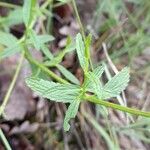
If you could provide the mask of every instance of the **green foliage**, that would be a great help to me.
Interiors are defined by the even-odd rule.
[[[74,50],[75,50],[75,46],[74,42],[70,42],[72,41],[68,38],[67,44],[63,51],[62,51],[57,55],[54,57],[52,53],[51,55],[51,52],[46,48],[48,47],[44,46],[42,47],[42,51],[49,60],[44,62],[45,66],[53,67],[57,67],[58,69],[64,77],[70,81],[75,84],[78,84],[79,86],[79,80],[69,71],[64,67],[58,63],[61,63],[63,58],[64,57],[66,53],[71,52]]]
[[[129,73],[128,68],[124,68],[121,72],[116,75],[109,81],[103,86],[100,82],[100,76],[101,78],[103,71],[104,73],[104,66],[99,66],[92,71],[90,71],[86,72],[86,79],[82,86],[79,86],[71,84],[61,84],[53,82],[42,80],[44,79],[34,78],[32,77],[27,79],[26,82],[29,87],[40,95],[44,97],[57,102],[70,103],[71,103],[67,110],[66,115],[64,121],[64,127],[65,131],[69,130],[70,126],[68,123],[70,119],[75,117],[77,113],[80,102],[83,98],[83,96],[86,92],[87,91],[93,92],[97,97],[101,99],[105,99],[118,96],[122,90],[124,90],[129,80]],[[62,75],[69,77],[72,82],[76,84],[78,84],[79,83],[77,79],[68,71],[63,67],[61,65],[57,65],[58,69],[64,74]],[[83,40],[80,44],[82,45],[80,48],[77,46],[78,49],[76,49],[79,56],[81,53],[77,51],[82,50],[81,48],[84,48],[83,44]],[[78,34],[76,39],[78,41],[75,45],[79,45],[79,39],[81,39],[80,34]],[[52,60],[59,58],[62,54],[61,52],[58,56],[53,58]],[[80,61],[80,66],[83,62],[84,61]],[[84,56],[85,58],[85,53]]]
[[[95,77],[98,81],[100,77],[101,78],[102,75],[104,71],[104,66],[101,65],[97,67],[92,71],[94,72],[91,72],[87,73],[87,79],[85,81],[85,86],[88,91],[93,92],[94,92],[93,86],[92,85],[94,84],[91,84],[92,80],[95,80]]]
[[[94,74],[93,72],[89,72],[87,76],[92,88],[92,91],[96,93],[95,94],[99,97],[98,98],[102,99],[102,86],[99,80],[99,77]]]
[[[47,43],[53,41],[54,39],[53,35],[45,34],[39,35],[32,29],[37,19],[37,15],[43,18],[43,12],[47,14],[47,10],[45,8],[50,4],[45,2],[39,10],[37,5],[36,0],[31,1],[29,0],[24,0],[24,5],[22,10],[20,8],[13,12],[12,17],[9,13],[8,19],[10,17],[11,23],[7,26],[14,24],[23,20],[26,28],[24,36],[19,40],[10,34],[0,32],[0,43],[5,49],[0,52],[0,58],[4,58],[16,53],[16,52],[23,51],[27,60],[28,60],[32,67],[33,68],[32,77],[28,77],[26,80],[27,85],[34,91],[41,96],[55,102],[69,103],[70,104],[66,113],[64,121],[64,127],[65,131],[68,131],[70,127],[69,123],[70,119],[75,118],[79,108],[79,104],[84,100],[87,100],[94,103],[99,104],[103,106],[110,107],[126,112],[140,115],[148,117],[150,116],[150,114],[148,113],[122,106],[105,101],[104,100],[114,97],[116,97],[125,89],[128,84],[129,80],[129,70],[127,67],[123,68],[120,72],[110,79],[107,83],[103,85],[101,77],[104,72],[104,66],[100,65],[94,69],[90,68],[89,63],[92,67],[90,52],[92,40],[91,33],[86,38],[84,35],[79,33],[76,35],[75,42],[70,38],[68,38],[65,48],[58,53],[54,55],[52,54],[47,45]],[[68,70],[63,66],[62,67],[61,63],[66,54],[75,50],[76,50],[80,65],[84,73],[84,79],[82,84],[80,84],[79,80]],[[31,47],[41,51],[45,56],[42,62],[35,60],[30,53],[29,49],[27,48]],[[60,72],[67,80],[63,79],[49,69],[49,67],[57,68]],[[18,11],[21,11],[20,15],[20,19],[13,21],[11,20]],[[48,81],[47,77],[41,76],[41,73],[49,75],[53,79],[58,82]],[[120,10],[120,3],[115,3],[115,7],[118,13]],[[112,12],[114,13],[110,15],[112,20],[114,21],[112,16],[114,15],[115,11]],[[105,7],[108,2],[103,2],[103,6],[105,3]],[[60,1],[64,3],[69,1]],[[135,42],[131,37],[131,41]],[[71,83],[67,82],[70,81]]]
[[[12,8],[8,15],[0,18],[0,27],[6,31],[9,31],[11,26],[22,23],[26,24],[24,34],[19,40],[11,34],[0,32],[0,49],[0,60],[6,57],[8,57],[18,52],[22,52],[22,58],[18,68],[22,68],[20,67],[24,57],[27,59],[31,66],[32,70],[32,76],[26,79],[26,84],[35,92],[39,95],[45,98],[55,102],[69,103],[68,109],[66,112],[63,126],[65,131],[69,131],[70,127],[69,121],[77,115],[79,109],[80,103],[87,100],[100,106],[100,110],[104,112],[104,108],[109,107],[129,113],[146,117],[150,117],[150,113],[122,106],[104,100],[119,96],[118,95],[127,87],[129,80],[129,70],[126,66],[117,74],[109,80],[105,84],[101,78],[104,72],[104,66],[100,65],[93,70],[90,53],[92,42],[92,38],[91,33],[86,37],[82,28],[76,6],[75,1],[73,0],[73,5],[81,30],[82,36],[79,32],[76,36],[75,42],[69,37],[64,49],[60,50],[59,53],[53,55],[50,50],[48,44],[55,39],[54,37],[46,32],[45,24],[47,24],[47,28],[50,28],[52,14],[49,10],[53,8],[52,1],[43,1],[38,7],[37,0],[24,0],[24,4],[23,7],[18,6],[13,10]],[[121,39],[119,35],[119,46],[123,39],[123,45],[130,58],[140,53],[145,46],[149,44],[149,35],[144,33],[149,30],[149,16],[145,16],[147,21],[143,23],[141,28],[139,29],[134,18],[127,12],[128,19],[136,26],[132,29],[132,33],[135,28],[136,34],[129,34],[125,35],[122,31],[121,36]],[[103,18],[103,22],[99,30],[100,35],[115,28],[113,27],[125,27],[118,21],[118,15],[125,8],[121,0],[112,1],[112,3],[108,0],[102,0],[98,2],[100,6],[97,10],[94,17],[99,17],[99,14],[106,14]],[[81,85],[77,77],[62,65],[62,62],[67,53],[74,52],[75,49],[76,51],[80,65],[84,73],[83,82]],[[86,117],[105,140],[110,149],[117,149],[113,142],[113,139],[109,138],[108,132],[97,123],[88,113],[83,110],[82,112],[85,118]],[[139,124],[135,124],[125,127],[133,130],[135,136],[139,136],[134,128],[144,126],[147,132],[149,127],[148,123],[142,120]],[[29,51],[34,49],[38,50],[44,54],[43,62],[34,59]],[[33,28],[37,22],[37,17],[44,22],[41,26],[42,35],[39,35]],[[56,7],[64,4],[70,2],[70,0],[56,0],[59,2],[53,5]],[[12,85],[8,91],[8,95],[10,95],[18,75],[15,75],[15,79],[13,80]],[[109,42],[113,49],[116,44],[113,44],[117,38],[115,36]],[[59,76],[50,70],[51,67],[56,69],[60,72]],[[126,132],[121,129],[118,130],[130,136],[130,132]],[[135,0],[129,0],[138,5],[140,3]],[[141,139],[149,142],[149,139],[143,139],[144,136],[140,136]],[[111,30],[112,34],[118,30]],[[17,69],[16,74],[19,74],[19,69]],[[10,99],[7,95],[5,99]],[[0,106],[1,114],[3,110]],[[146,3],[140,0],[142,4]],[[6,101],[3,102],[6,106]],[[141,17],[139,12],[139,19]],[[94,21],[93,25],[96,26]]]
[[[69,84],[61,84],[50,81],[45,81],[45,80],[33,77],[31,77],[27,79],[26,78],[26,82],[29,87],[34,91],[41,96],[45,98],[47,98],[53,101],[67,103],[71,103],[68,108],[64,121],[64,127],[65,131],[68,131],[70,127],[70,125],[68,123],[70,119],[75,117],[77,113],[80,102],[80,94],[81,90],[80,86]]]
[[[76,39],[76,48],[78,57],[80,64],[80,65],[84,71],[87,69],[87,63],[85,55],[85,49],[84,42],[83,42],[81,34],[79,34],[81,33],[77,34]]]
[[[44,97],[57,102],[70,103],[75,100],[78,95],[80,91],[80,87],[76,85],[68,84],[61,84],[50,81],[46,81],[42,79],[32,77],[27,79],[26,78],[26,82],[29,87],[34,91],[38,93],[40,95]]]
[[[102,99],[106,99],[114,97],[117,97],[126,87],[129,81],[129,69],[126,67],[123,69],[110,80],[103,86],[102,85],[100,82],[99,77],[99,75],[100,73],[100,77],[101,76],[104,70],[103,66],[100,66],[100,69],[98,74],[97,72],[99,71],[97,71],[98,69],[95,70],[95,72],[89,72],[88,76],[87,74],[89,81],[90,79],[89,85],[92,85],[87,89],[91,92],[95,92],[95,93],[98,97],[98,98]]]
[[[12,25],[17,25],[23,22],[22,8],[18,8],[9,12],[8,16],[2,17],[0,17],[0,26],[1,26],[7,31],[9,31],[9,27],[14,26]]]
[[[39,50],[43,48],[45,43],[49,42],[54,40],[54,37],[50,35],[47,34],[43,35],[38,35],[34,32],[36,31],[31,30],[29,31],[28,32],[30,36],[29,42],[33,44],[36,49]]]
[[[36,0],[24,0],[23,11],[23,20],[27,28],[29,26],[34,16],[33,17],[34,13],[34,9],[36,5]]]
[[[0,44],[1,44],[7,47],[11,47],[15,44],[13,43],[17,43],[17,39],[12,35],[8,33],[2,32],[0,32],[0,38],[1,36],[0,40]]]
[[[50,60],[53,59],[54,56],[53,55],[47,47],[48,46],[43,45],[41,48],[41,50],[46,57],[47,58]]]
[[[66,112],[65,118],[64,121],[64,129],[65,131],[69,131],[70,127],[69,123],[68,123],[71,118],[75,118],[76,114],[77,114],[80,102],[79,100],[74,100],[69,106],[67,111]]]
[[[0,51],[0,59],[2,59],[6,57],[8,57],[22,50],[21,46],[18,41],[13,35],[2,32],[0,32],[0,38],[1,36],[0,40],[0,44],[6,47],[4,50]]]
[[[85,42],[85,54],[87,59],[90,59],[90,51],[92,40],[92,35],[90,34],[86,37]]]
[[[102,99],[107,99],[109,98],[118,96],[126,87],[128,84],[130,75],[129,77],[129,69],[126,67],[123,69],[110,80],[104,85],[102,93]]]
[[[67,53],[72,51],[76,49],[75,48],[74,43],[68,43],[65,48],[65,49],[58,53],[58,55],[50,59],[50,61],[46,61],[45,64],[47,66],[51,66],[51,67],[55,66],[60,63],[62,62],[62,60],[66,54]]]
[[[64,67],[61,65],[57,65],[57,67],[64,76],[65,78],[69,80],[73,83],[79,85],[80,83],[78,79],[75,77],[77,76],[75,76],[69,71]]]

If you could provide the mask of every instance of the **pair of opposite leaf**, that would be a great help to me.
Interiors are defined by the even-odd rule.
[[[70,103],[70,104],[67,111],[66,112],[64,122],[64,131],[68,131],[70,127],[69,122],[70,119],[75,117],[78,111],[79,106],[80,102],[84,99],[84,95],[86,92],[90,92],[97,96],[99,99],[104,100],[109,98],[118,96],[126,87],[129,81],[129,71],[127,67],[124,68],[103,86],[100,81],[100,77],[101,77],[104,71],[104,66],[99,66],[92,71],[87,71],[85,75],[86,79],[83,84],[84,86],[84,91],[82,86],[77,85],[73,84],[62,84],[44,80],[36,77],[31,77],[26,79],[26,82],[29,87],[38,94],[43,97],[51,100],[57,102]],[[83,42],[81,34],[76,35],[76,49],[79,61],[82,68],[84,71],[87,64],[84,42]]]

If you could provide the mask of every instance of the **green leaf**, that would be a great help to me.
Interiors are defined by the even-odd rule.
[[[18,44],[16,44],[11,47],[9,47],[1,51],[0,52],[0,58],[2,58],[2,59],[10,56],[15,54],[16,53],[21,51],[22,50],[20,45]]]
[[[28,32],[30,36],[30,39],[29,40],[34,46],[37,50],[39,50],[41,45],[40,44],[36,33],[34,32],[36,31],[31,30],[29,31]]]
[[[104,71],[104,67],[105,66],[101,65],[97,67],[93,70],[92,74],[90,71],[87,75],[88,77],[86,81],[84,82],[86,82],[85,85],[85,86],[89,92],[94,92],[93,85],[94,82],[99,82],[96,84],[100,84],[99,78],[100,79]]]
[[[29,42],[30,40],[31,44],[32,42],[34,46],[37,50],[40,50],[44,45],[46,43],[50,41],[53,41],[54,39],[54,37],[50,35],[44,34],[46,35],[38,35],[34,32],[36,31],[30,30],[29,34],[30,36]]]
[[[104,66],[102,65],[100,65],[94,69],[93,73],[99,78],[101,78],[102,75],[104,71]]]
[[[16,44],[18,40],[17,39],[17,38],[12,35],[8,33],[0,32],[0,44],[1,44],[7,47],[11,47],[15,45],[13,44]]]
[[[75,43],[74,42],[70,42],[70,43],[66,45],[65,50],[64,48],[65,53],[66,55],[66,53],[74,51],[76,48]]]
[[[87,87],[87,90],[91,89],[90,90],[90,92],[94,92],[101,100],[102,96],[102,86],[100,82],[99,77],[94,74],[94,72],[88,72],[87,76],[88,78],[88,83],[91,83],[89,85],[91,86]]]
[[[64,77],[73,83],[79,85],[80,83],[78,79],[69,71],[64,67],[61,65],[57,65],[57,67],[64,76]]]
[[[129,73],[129,69],[126,67],[123,69],[104,85],[102,93],[102,97],[103,99],[107,99],[112,97],[116,97],[125,89],[128,84],[130,76]]]
[[[69,123],[67,123],[71,120],[69,119],[75,118],[76,114],[77,114],[80,102],[79,100],[74,100],[69,106],[67,111],[66,112],[65,118],[64,121],[64,125],[63,126],[65,131],[69,131],[70,127]]]
[[[38,38],[39,43],[40,41],[40,44],[43,44],[54,40],[55,38],[51,35],[45,34],[43,35],[39,35],[37,36]]]
[[[7,48],[4,49],[0,51],[0,58],[3,58],[8,57],[22,50],[21,46],[19,44],[17,39],[12,35],[7,33],[1,32],[0,33],[0,44],[1,44],[7,47]]]
[[[41,50],[47,58],[51,60],[52,59],[55,57],[53,55],[47,47],[46,45],[42,45]]]
[[[116,97],[125,89],[128,84],[129,80],[129,69],[126,67],[123,69],[103,86],[102,85],[99,79],[99,78],[102,74],[104,71],[104,67],[102,66],[100,66],[97,68],[92,72],[89,72],[87,75],[88,78],[85,84],[86,84],[87,90],[87,91],[95,93],[98,97],[100,99],[107,99],[112,97]]]
[[[9,14],[6,18],[5,16],[5,21],[4,22],[5,26],[9,26],[8,27],[19,24],[23,22],[23,19],[22,8],[18,8],[14,10],[9,12]]]
[[[90,34],[86,37],[85,42],[85,47],[86,55],[89,60],[90,57],[90,48],[92,40],[92,35]]]
[[[76,48],[78,57],[80,64],[80,65],[85,72],[86,67],[86,63],[85,52],[84,41],[83,43],[82,37],[80,33],[78,33],[76,37]]]
[[[70,103],[75,100],[77,96],[78,96],[80,91],[80,87],[76,85],[68,84],[61,84],[50,81],[47,81],[42,79],[31,77],[29,78],[27,78],[26,81],[27,84],[30,88],[41,96],[45,98],[47,98],[53,101],[66,103]]]
[[[57,55],[59,56],[53,57],[49,62],[49,60],[44,62],[45,67],[46,66],[53,67],[57,66],[60,62],[61,63],[64,56],[63,52],[61,52]]]
[[[23,11],[23,20],[27,28],[29,26],[32,20],[33,14],[33,8],[35,8],[36,2],[36,0],[24,0]]]
[[[65,54],[65,51],[63,51],[59,52],[59,54],[57,56],[53,57],[54,58],[49,61],[45,61],[47,62],[43,63],[47,66],[53,67],[60,63],[61,61],[62,63],[62,60]]]
[[[74,50],[75,50],[75,45],[72,41],[71,43],[71,39],[69,37],[68,40],[66,47],[61,51],[56,55],[58,56],[53,57],[55,56],[51,56],[53,55],[49,53],[51,52],[47,52],[49,51],[45,49],[45,51],[42,51],[45,53],[46,51],[46,54],[50,57],[47,57],[51,60],[50,61],[46,61],[44,64],[47,66],[53,67],[57,65],[62,62],[62,60],[66,53],[70,52]]]

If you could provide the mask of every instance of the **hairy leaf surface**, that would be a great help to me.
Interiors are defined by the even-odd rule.
[[[23,20],[27,28],[29,26],[32,20],[33,14],[33,8],[34,8],[36,4],[36,0],[24,0],[23,11]]]
[[[70,103],[74,100],[75,100],[77,96],[78,96],[80,91],[80,87],[76,85],[68,84],[61,84],[50,81],[42,80],[44,79],[35,78],[31,77],[26,80],[27,85],[34,91],[36,92],[41,96],[45,98],[47,98],[53,101],[66,103]]]
[[[65,120],[64,118],[64,123],[63,127],[64,125],[64,130],[67,131],[71,128],[70,127],[69,123],[70,119],[75,118],[76,114],[77,114],[80,102],[79,100],[74,100],[69,106],[67,112],[66,110]]]
[[[84,71],[86,67],[85,49],[84,42],[83,43],[82,37],[80,33],[78,33],[76,37],[76,47],[78,58],[80,63],[80,67],[81,66]]]
[[[103,93],[103,99],[105,99],[118,96],[126,87],[128,84],[130,75],[129,77],[129,69],[126,67],[123,69],[104,85],[102,93]]]

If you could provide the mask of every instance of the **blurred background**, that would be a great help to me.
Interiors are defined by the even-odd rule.
[[[10,144],[14,150],[91,150],[112,150],[115,144],[118,149],[125,150],[150,150],[150,119],[139,117],[131,116],[121,112],[88,103],[88,102],[81,104],[77,117],[71,121],[71,128],[69,132],[63,132],[63,121],[65,112],[67,107],[66,105],[45,100],[34,93],[25,85],[25,78],[30,75],[30,68],[28,62],[24,61],[22,68],[4,113],[3,117],[0,118],[0,126],[3,130]],[[105,66],[105,74],[103,77],[103,83],[108,80],[119,70],[126,66],[130,66],[130,73],[131,77],[129,85],[124,93],[116,99],[111,99],[112,102],[119,103],[142,110],[150,111],[150,0],[76,0],[79,13],[86,33],[91,33],[93,38],[91,49],[92,61],[95,65],[103,63]],[[39,6],[43,5],[46,1],[50,4],[45,8],[43,15],[37,21],[34,27],[35,31],[39,34],[46,33],[55,36],[55,41],[49,44],[49,50],[56,55],[65,45],[67,36],[75,37],[79,30],[79,26],[76,20],[75,14],[71,3],[63,4],[53,0],[38,0]],[[23,0],[0,0],[0,30],[11,33],[19,39],[24,33],[25,28],[22,19],[22,10]],[[15,55],[0,61],[0,102],[1,104],[14,74],[20,54]],[[79,66],[77,57],[73,52],[65,56],[61,64],[75,75],[82,83],[83,77],[82,69]],[[42,60],[43,56],[40,51],[33,51],[34,58]],[[6,149],[0,141],[0,150]],[[53,71],[59,75],[62,75],[54,67]],[[0,45],[0,52],[4,47]]]

